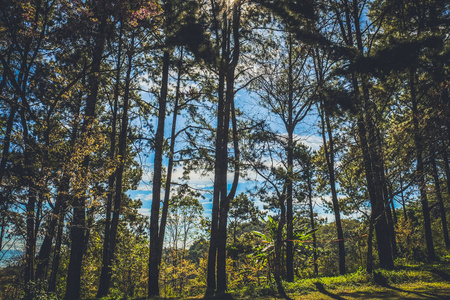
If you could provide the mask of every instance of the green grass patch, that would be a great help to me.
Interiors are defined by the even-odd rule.
[[[322,277],[298,280],[292,283],[285,282],[284,286],[287,293],[292,299],[382,299],[386,298],[393,299],[450,299],[450,264],[445,261],[440,263],[428,264],[407,264],[400,266],[395,270],[377,270],[374,274],[370,274],[361,269],[356,272],[342,276]],[[234,299],[279,299],[274,285],[272,286],[256,287],[232,292]]]

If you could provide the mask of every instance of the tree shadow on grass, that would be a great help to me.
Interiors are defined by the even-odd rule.
[[[439,270],[430,270],[430,272],[442,278],[443,280],[448,281],[450,282],[450,275],[447,273],[443,271]]]
[[[388,283],[386,278],[380,273],[374,272],[374,281],[379,285],[385,288],[402,293],[412,294],[423,298],[439,299],[443,299],[440,296],[432,293],[426,292],[425,293],[421,292],[417,292],[409,290],[402,289],[392,286]],[[443,273],[448,276],[445,272],[437,271]]]
[[[202,298],[205,300],[232,300],[234,299],[232,295],[228,293],[222,293],[220,294],[210,295],[206,295]]]
[[[338,295],[333,294],[326,290],[322,283],[318,282],[314,282],[314,284],[319,292],[331,298],[341,300],[345,300],[345,298],[343,298]]]

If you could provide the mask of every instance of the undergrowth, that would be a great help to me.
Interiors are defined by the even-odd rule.
[[[362,268],[355,272],[341,276],[323,277],[319,277],[307,279],[299,279],[292,283],[284,282],[284,287],[287,293],[293,295],[303,295],[323,289],[328,290],[353,290],[363,286],[372,286],[395,285],[407,283],[427,283],[448,281],[450,276],[450,262],[446,260],[430,264],[407,264],[397,265],[396,270],[390,270],[378,269],[373,274],[369,274]],[[231,291],[235,299],[250,299],[265,296],[277,296],[277,291],[274,284],[268,284],[260,287],[247,287],[239,290]]]

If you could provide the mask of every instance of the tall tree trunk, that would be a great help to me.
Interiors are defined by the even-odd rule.
[[[55,245],[53,253],[53,258],[50,276],[49,281],[48,292],[55,292],[56,288],[57,275],[59,267],[59,264],[61,256],[61,250],[62,240],[64,225],[64,220],[66,215],[67,203],[69,203],[68,199],[69,191],[69,186],[70,180],[68,176],[64,176],[62,180],[62,184],[58,192],[58,197],[64,198],[61,201],[61,206],[60,211],[58,216],[58,220],[56,238]]]
[[[211,224],[209,250],[208,253],[207,276],[207,285],[206,296],[213,295],[216,289],[216,266],[218,242],[220,201],[226,194],[226,188],[227,158],[223,153],[227,153],[223,146],[225,126],[224,122],[225,118],[225,111],[226,101],[224,96],[225,88],[225,79],[227,64],[227,44],[226,23],[226,18],[224,15],[224,28],[222,30],[222,41],[219,47],[222,53],[219,66],[218,91],[217,129],[216,131],[215,148],[214,182],[213,193],[213,199]]]
[[[286,223],[286,219],[285,196],[285,189],[282,195],[278,195],[279,199],[280,214],[276,233],[275,246],[275,252],[274,273],[274,277],[276,284],[278,292],[281,296],[287,299],[287,296],[281,280],[283,271],[282,265],[283,253],[282,255],[283,237],[283,229]]]
[[[393,258],[397,257],[397,247],[395,231],[395,226],[393,214],[395,214],[395,210],[393,208],[391,211],[391,199],[390,194],[387,187],[386,180],[384,174],[384,167],[383,165],[381,172],[382,178],[381,182],[383,183],[383,193],[385,201],[385,209],[387,221],[388,221],[389,229],[390,242],[392,251]],[[380,147],[381,149],[381,144]]]
[[[44,239],[41,246],[37,259],[36,274],[36,279],[38,280],[45,279],[47,275],[47,270],[51,253],[51,249],[53,240],[56,232],[55,231],[57,227],[59,216],[61,212],[62,202],[63,198],[58,196],[55,202],[55,206],[51,213],[52,216],[47,228]]]
[[[442,138],[442,155],[446,177],[447,189],[449,196],[450,194],[450,170],[448,154],[447,149],[447,143],[446,143],[444,138]],[[448,129],[449,130],[450,132],[450,129]]]
[[[400,173],[400,192],[402,204],[403,211],[404,217],[404,221],[406,221],[408,219],[406,207],[406,203],[404,194],[403,183],[403,179]]]
[[[126,149],[127,145],[128,119],[130,89],[132,65],[132,60],[134,52],[133,48],[134,40],[134,34],[130,42],[131,48],[128,52],[128,65],[125,82],[125,87],[123,101],[121,129],[119,137],[119,143],[118,156],[120,157],[120,161],[116,171],[116,180],[114,196],[113,215],[111,223],[107,259],[104,269],[102,267],[102,274],[98,292],[97,297],[107,296],[110,285],[112,273],[112,268],[114,261],[118,227],[121,210],[123,183],[124,164],[125,165],[127,158],[127,153]]]
[[[345,265],[345,248],[343,231],[340,216],[340,211],[337,194],[336,188],[335,175],[335,163],[334,142],[333,138],[331,125],[329,117],[326,112],[323,103],[321,103],[322,136],[323,142],[324,152],[327,164],[329,176],[330,176],[330,186],[332,197],[333,210],[335,218],[335,223],[337,234],[338,241],[339,261],[339,271],[341,275],[345,274],[346,270]],[[327,142],[326,135],[328,135],[328,144]]]
[[[418,177],[419,175],[418,181],[420,193],[420,197],[422,205],[422,210],[424,221],[424,225],[425,235],[428,257],[432,261],[437,259],[434,248],[431,227],[430,213],[429,210],[427,194],[423,158],[423,154],[422,131],[419,124],[419,116],[417,99],[416,95],[415,78],[415,72],[412,68],[410,71],[410,95],[412,104],[412,108],[414,132],[414,141],[416,150],[417,166],[416,166]]]
[[[0,163],[0,184],[1,184],[5,173],[6,165],[9,155],[11,137],[12,129],[14,124],[14,120],[16,113],[17,109],[17,105],[13,104],[10,111],[6,125],[5,135],[3,143],[3,147],[2,156]],[[0,201],[0,205],[2,204]]]
[[[367,255],[366,270],[370,275],[373,271],[373,238],[374,222],[372,213],[370,217],[369,215],[369,226],[367,244],[368,249],[367,251]]]
[[[64,300],[79,300],[81,296],[81,275],[83,255],[85,247],[85,219],[86,215],[85,208],[86,205],[85,200],[84,191],[80,191],[74,198],[72,203],[73,211],[73,216],[71,228],[71,246],[66,288]],[[105,14],[100,14],[99,32],[97,34],[93,51],[91,75],[89,77],[89,94],[87,98],[86,103],[83,124],[81,132],[82,137],[87,139],[91,137],[92,126],[94,122],[97,99],[100,81],[100,72],[104,47],[106,42],[106,27],[107,27]],[[82,178],[86,177],[90,162],[89,156],[85,156],[81,165]],[[100,1],[96,3],[95,11],[98,12],[103,9],[104,1]]]
[[[450,242],[448,229],[446,216],[446,212],[442,196],[438,171],[435,159],[435,153],[431,155],[431,160],[432,170],[435,186],[435,191],[440,213],[442,225],[444,239],[446,248],[450,248]]]
[[[152,195],[152,201],[150,223],[150,244],[149,267],[148,297],[159,296],[159,288],[158,284],[159,276],[158,251],[159,247],[159,218],[162,171],[163,144],[164,142],[164,129],[166,110],[170,57],[170,53],[165,49],[163,56],[163,64],[161,90],[161,94],[159,98],[158,119],[158,123],[155,138],[155,146],[154,169]]]
[[[287,131],[288,135],[287,156],[287,175],[286,182],[287,186],[286,201],[286,219],[287,225],[286,258],[286,279],[289,283],[294,281],[293,254],[293,149],[294,145],[293,140],[293,133],[294,129],[293,118],[293,73],[293,61],[292,63],[293,48],[292,35],[289,35],[288,74],[288,110]]]
[[[394,268],[389,230],[385,214],[385,203],[383,192],[383,183],[382,153],[379,147],[381,143],[378,139],[379,135],[376,128],[373,123],[372,115],[376,115],[373,103],[371,103],[367,79],[364,75],[353,72],[351,76],[352,87],[356,97],[360,102],[357,106],[357,127],[363,158],[367,184],[371,206],[371,217],[373,221],[377,238],[378,254],[381,267],[390,269]],[[364,55],[364,48],[362,35],[360,25],[360,10],[357,0],[351,0],[350,4],[348,0],[344,0],[344,11],[345,15],[346,29],[340,21],[340,26],[346,44],[351,47],[356,47],[360,55]],[[358,82],[358,74],[361,78],[361,83]],[[360,87],[363,91],[361,96]]]
[[[232,15],[232,25],[230,34],[232,30],[234,50],[226,65],[226,82],[225,109],[223,127],[223,134],[221,154],[222,158],[221,162],[222,164],[221,168],[223,173],[221,177],[221,196],[219,210],[218,239],[217,248],[217,293],[220,294],[225,292],[227,288],[226,265],[226,250],[228,214],[230,206],[230,200],[234,198],[237,188],[239,177],[239,150],[237,132],[237,126],[234,102],[234,93],[235,71],[238,61],[240,53],[240,42],[239,38],[240,18],[240,0],[233,2]],[[228,148],[228,142],[230,118],[230,113],[232,118],[232,127],[235,162],[234,178],[229,194],[227,190]],[[232,41],[229,34],[227,40],[229,44]],[[225,57],[229,57],[228,49]],[[228,32],[226,25],[225,32]]]
[[[99,298],[107,295],[106,283],[109,277],[108,272],[111,272],[109,265],[109,248],[110,242],[111,220],[111,215],[114,193],[114,186],[116,179],[116,175],[117,171],[115,171],[108,177],[108,190],[106,207],[105,222],[104,236],[102,256],[102,265],[99,288],[97,292],[97,297]],[[123,24],[121,24],[119,33],[118,48],[115,84],[114,89],[113,102],[114,100],[111,124],[110,144],[109,155],[111,160],[115,160],[116,146],[117,124],[118,107],[121,76],[122,58],[122,36]]]
[[[3,240],[5,236],[6,228],[6,214],[2,211],[1,217],[1,221],[0,226],[1,227],[0,234],[0,251],[3,250]],[[0,262],[3,257],[2,255],[0,258]]]
[[[158,238],[158,264],[161,264],[165,233],[170,198],[171,184],[173,170],[176,136],[177,117],[179,110],[179,105],[181,93],[180,89],[181,87],[182,68],[183,58],[183,46],[180,49],[180,57],[178,63],[178,75],[177,79],[175,100],[174,107],[172,123],[170,144],[169,149],[169,158],[167,170],[166,186],[165,189],[163,206],[161,215],[161,219]]]
[[[35,176],[33,168],[32,155],[32,147],[28,129],[28,125],[23,107],[19,111],[20,114],[23,132],[24,146],[24,154],[23,152],[26,174],[28,177],[27,181],[28,193],[28,200],[26,204],[26,240],[25,261],[26,259],[24,276],[25,282],[25,299],[34,299],[34,294],[32,288],[32,283],[35,279],[35,255],[36,243],[35,220],[36,220],[35,209],[37,197],[37,192],[34,180]]]
[[[61,249],[62,240],[64,225],[64,221],[66,213],[67,207],[71,202],[70,187],[70,177],[68,173],[64,173],[61,180],[57,186],[57,202],[60,203],[60,208],[59,213],[57,216],[57,231],[52,264],[48,288],[48,292],[54,292],[56,289],[57,274],[59,266],[61,255],[60,251]],[[80,93],[79,101],[77,104],[75,112],[74,111],[73,128],[70,137],[70,152],[66,154],[69,156],[75,149],[76,142],[79,132],[79,125],[78,116],[80,113],[82,96]]]
[[[313,232],[315,229],[315,224],[313,207],[312,194],[312,182],[311,177],[312,177],[310,169],[308,169],[308,175],[307,180],[308,188],[309,208],[309,215],[310,219],[311,229]],[[314,231],[313,236],[313,261],[314,271],[315,275],[318,275],[317,253],[317,241],[316,234]]]

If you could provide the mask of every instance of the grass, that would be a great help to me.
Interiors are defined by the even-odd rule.
[[[292,299],[388,299],[450,299],[450,262],[442,262],[434,264],[408,265],[400,267],[396,270],[378,270],[372,275],[362,270],[344,276],[326,277],[299,280],[293,283],[285,283],[284,285],[288,296]],[[256,289],[250,293],[243,291],[237,291],[233,293],[234,299],[280,299],[273,289]]]

